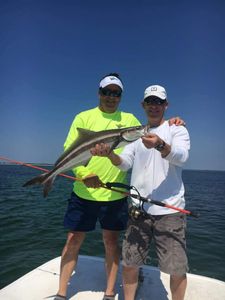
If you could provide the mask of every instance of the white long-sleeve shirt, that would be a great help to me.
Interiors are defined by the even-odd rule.
[[[141,196],[160,201],[181,208],[185,208],[184,187],[182,180],[182,168],[189,156],[190,140],[188,132],[186,128],[182,126],[169,125],[166,120],[163,124],[155,128],[149,129],[149,132],[156,134],[164,141],[171,146],[171,151],[166,158],[162,158],[160,152],[155,149],[147,149],[140,139],[126,146],[120,155],[122,162],[120,166],[117,166],[122,170],[127,170],[132,168],[131,185],[137,188]],[[144,207],[147,212],[153,215],[162,215],[176,212],[175,210],[146,203],[145,202]],[[133,199],[134,202],[138,203],[137,200]]]

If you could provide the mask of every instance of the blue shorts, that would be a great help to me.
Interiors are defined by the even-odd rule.
[[[72,193],[68,205],[66,213],[64,219],[64,227],[72,231],[78,231],[85,232],[94,230],[98,219],[102,229],[108,230],[117,231],[125,230],[127,226],[128,216],[128,207],[127,198],[122,199],[113,201],[95,201],[83,199],[79,197],[74,193]]]

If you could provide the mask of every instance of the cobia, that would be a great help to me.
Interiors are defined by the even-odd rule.
[[[71,145],[59,158],[54,164],[54,168],[47,173],[42,174],[26,182],[23,186],[27,186],[35,184],[40,184],[44,185],[43,193],[45,198],[47,196],[50,190],[57,175],[61,173],[72,169],[77,166],[87,164],[91,157],[90,149],[94,147],[96,144],[105,143],[109,144],[112,150],[123,146],[138,139],[146,133],[147,127],[142,125],[132,127],[100,131],[98,132],[87,130],[88,129],[77,128],[78,132],[78,138]]]

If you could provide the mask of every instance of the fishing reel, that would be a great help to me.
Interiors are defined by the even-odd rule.
[[[138,205],[134,205],[136,204],[132,203],[132,198],[131,200],[131,204],[128,211],[130,218],[134,221],[136,221],[144,218],[148,215],[144,208],[144,201],[143,203],[142,198],[138,190],[133,186],[131,186],[131,189],[136,191],[134,192],[138,193],[135,195],[133,194],[131,195],[136,197],[134,198],[138,200]]]
[[[122,183],[116,182],[106,182],[105,187],[114,191],[119,192],[127,196],[131,196],[131,204],[129,208],[129,213],[130,217],[134,220],[138,220],[140,218],[145,218],[145,219],[150,217],[150,213],[149,215],[144,208],[144,203],[149,203],[162,207],[166,207],[170,209],[173,209],[180,212],[188,215],[194,217],[198,218],[201,214],[194,212],[174,206],[168,204],[163,202],[164,201],[155,200],[151,199],[141,196],[139,192],[134,186],[130,186]],[[113,188],[115,187],[122,188],[128,190],[133,190],[137,193],[136,194],[132,193],[124,192],[120,190]],[[134,205],[132,198],[137,199],[138,201],[138,205]]]
[[[143,208],[138,207],[134,205],[131,205],[128,212],[131,219],[134,220],[138,220],[144,218],[142,217],[146,217],[147,214]]]
[[[129,206],[128,212],[131,219],[134,220],[138,220],[147,216],[148,215],[143,206],[144,204],[143,198],[140,194],[136,187],[125,185],[127,184],[113,182],[113,183],[108,182],[106,185],[109,188],[116,187],[123,188],[127,190],[132,190],[136,192],[136,194],[130,194],[130,196],[134,198],[138,200],[138,205],[136,205],[133,203],[132,202],[132,198],[131,199],[131,203]]]

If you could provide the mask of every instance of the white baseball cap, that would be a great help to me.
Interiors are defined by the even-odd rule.
[[[167,98],[167,94],[165,88],[159,85],[152,85],[145,89],[144,94],[144,99],[146,99],[148,97],[152,96],[157,97],[163,100],[166,100]]]
[[[120,79],[115,76],[108,76],[104,78],[100,81],[99,87],[102,88],[103,88],[111,84],[114,84],[118,86],[123,90],[123,85]]]

